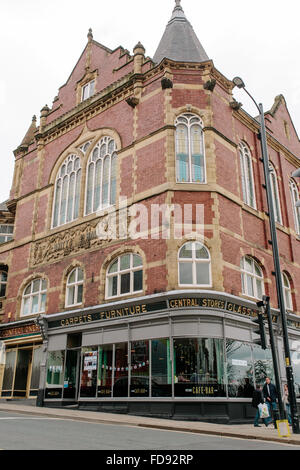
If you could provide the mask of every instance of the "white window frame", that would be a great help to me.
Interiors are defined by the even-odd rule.
[[[269,174],[271,190],[273,203],[273,207],[275,219],[276,222],[282,225],[282,216],[280,200],[279,194],[278,183],[277,174],[275,169],[273,165],[269,161]]]
[[[4,237],[6,239],[2,242],[0,242],[0,244],[5,243],[12,240],[13,238],[14,225],[13,224],[9,224],[1,223],[0,226],[0,236]],[[7,232],[2,232],[2,227],[5,227],[3,226],[8,227],[12,227],[13,229],[13,231],[9,233]]]
[[[198,184],[206,184],[207,182],[206,166],[205,145],[204,134],[203,129],[204,125],[200,117],[195,114],[189,113],[184,113],[177,117],[175,124],[176,129],[175,134],[175,158],[176,180],[177,183],[185,184],[189,183]],[[193,181],[192,168],[192,156],[191,141],[192,143],[191,134],[191,128],[196,125],[201,129],[201,135],[202,141],[201,143],[203,151],[203,168],[204,176],[203,181]],[[187,129],[187,139],[188,155],[188,159],[189,177],[187,181],[180,181],[179,176],[179,171],[177,163],[178,146],[177,129],[178,125],[184,125]]]
[[[75,306],[80,305],[83,303],[83,294],[84,278],[84,274],[83,270],[79,267],[76,267],[68,274],[66,286],[65,305],[65,307],[71,307]],[[68,303],[69,293],[69,289],[72,289],[70,288],[74,288],[74,303],[70,304]],[[78,301],[78,292],[79,286],[82,286],[82,299],[79,303]],[[74,272],[75,270],[75,281],[73,282],[69,282],[70,278]],[[78,279],[78,276],[80,270],[82,274],[82,279]]]
[[[262,300],[258,295],[257,282],[261,282],[262,289],[262,297],[265,293],[264,276],[261,268],[255,259],[250,256],[244,256],[241,261],[241,267],[242,287],[242,291],[243,295],[253,298]],[[248,285],[247,281],[246,276],[248,276],[252,278],[253,287],[253,291],[254,295],[248,292]],[[248,271],[245,266],[246,259],[251,262],[251,271]],[[257,267],[261,274],[260,277],[255,271],[255,267]]]
[[[0,298],[5,298],[6,295],[7,283],[8,272],[3,269],[0,269],[0,283],[1,287],[3,284],[5,287],[5,292],[3,296],[0,296]],[[5,274],[6,279],[4,281],[2,278],[2,274]],[[0,288],[0,292],[1,294],[1,290]]]
[[[246,143],[242,141],[239,145],[239,151],[241,171],[242,183],[242,187],[243,199],[244,203],[256,210],[257,208],[256,202],[255,185],[254,177],[253,172],[253,164],[252,155],[250,150]],[[253,189],[253,195],[251,195],[251,184]],[[248,167],[247,164],[247,158],[249,162]],[[251,197],[253,200],[253,205],[251,202]],[[250,166],[250,175],[249,172],[249,167]]]
[[[35,278],[37,279],[33,279],[30,283],[26,285],[23,291],[22,297],[21,314],[24,317],[34,315],[45,312],[46,305],[46,297],[45,300],[45,306],[43,309],[42,306],[42,296],[47,294],[47,281],[43,278]],[[33,297],[34,298],[35,297],[38,296],[38,311],[36,312],[32,312]],[[30,304],[29,313],[24,314],[24,307],[25,301],[26,299],[30,299],[29,306]],[[35,281],[39,281],[39,290],[32,292],[33,286]],[[30,292],[29,294],[25,294],[25,292],[30,285],[31,289],[30,287]],[[43,283],[44,285],[46,287],[43,287]]]
[[[103,136],[100,140],[93,148],[90,153],[86,169],[86,184],[85,191],[84,214],[85,216],[106,209],[110,207],[114,207],[116,202],[116,193],[115,196],[115,200],[112,204],[111,194],[112,178],[112,164],[113,158],[118,159],[117,154],[117,148],[116,143],[114,139],[108,136]],[[108,190],[108,200],[107,204],[103,204],[103,175],[104,161],[109,158]],[[96,165],[98,161],[101,161],[100,178],[100,192],[99,197],[100,203],[98,207],[94,209],[95,198],[96,178],[97,175],[96,170]],[[93,181],[91,193],[91,210],[88,210],[87,204],[88,202],[88,193],[89,167],[93,165],[94,166],[93,175]],[[101,156],[101,147],[105,145],[107,150],[106,154]],[[114,144],[114,149],[109,153],[109,146],[111,142]],[[98,156],[93,160],[94,151],[98,151]],[[117,169],[116,171],[115,178],[117,178]]]
[[[106,273],[106,299],[114,298],[118,297],[122,297],[130,295],[142,293],[144,290],[144,272],[143,261],[141,256],[135,253],[125,253],[119,256],[112,261],[109,266]],[[130,273],[130,291],[125,293],[121,294],[121,275]],[[142,289],[134,292],[134,272],[142,270]],[[109,279],[117,276],[117,294],[109,296]],[[120,268],[120,262],[122,257],[130,254],[130,267],[122,270]],[[134,267],[133,264],[133,259],[134,255],[139,257],[141,261],[141,265]],[[118,262],[117,271],[113,272],[114,273],[109,273],[109,271],[112,266],[117,260]]]
[[[290,179],[290,183],[289,184],[292,203],[292,207],[294,219],[295,229],[298,236],[300,235],[300,208],[296,208],[296,204],[299,200],[299,193],[298,188],[296,182],[292,179]]]
[[[94,95],[95,89],[95,78],[84,85],[82,86],[81,95],[81,102],[82,102],[88,99],[92,96]],[[84,96],[86,89],[87,91],[87,95],[85,98]]]
[[[202,243],[193,241],[190,241],[183,244],[180,248],[178,252],[178,285],[181,287],[200,287],[205,288],[212,287],[211,259],[210,252],[206,246]],[[180,264],[184,264],[182,263],[188,264],[188,263],[192,265],[192,272],[193,284],[185,284],[181,283],[180,274]],[[197,284],[197,264],[207,264],[209,269],[209,284]],[[180,258],[180,253],[183,247],[192,242],[192,258]],[[204,247],[208,255],[208,258],[196,258],[196,251],[198,245],[202,249]]]
[[[79,215],[80,200],[81,190],[81,177],[82,171],[81,164],[81,160],[79,156],[75,154],[70,154],[64,161],[60,167],[55,181],[54,194],[53,200],[52,215],[52,221],[51,228],[59,227],[67,224],[77,219]],[[60,222],[61,216],[62,205],[63,187],[64,178],[68,178],[67,187],[66,201],[64,221]],[[73,195],[71,201],[69,199],[70,185],[72,174],[75,175]],[[72,212],[70,220],[67,220],[68,216],[68,211],[70,202],[72,206]],[[56,201],[59,182],[60,186],[59,200]],[[67,172],[68,166],[71,161],[72,163],[72,168],[70,172]],[[79,160],[79,165],[77,169],[75,169],[75,163]],[[57,223],[55,223],[55,219],[56,209],[57,205]],[[78,202],[77,212],[76,210],[76,199]],[[66,172],[63,175],[63,168],[65,167]],[[76,187],[78,191],[76,193]]]
[[[290,282],[289,277],[286,272],[282,272],[282,280],[284,293],[285,305],[287,310],[292,311],[293,311],[293,302],[292,297],[291,286]]]

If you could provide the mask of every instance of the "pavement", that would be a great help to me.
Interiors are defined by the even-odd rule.
[[[272,424],[266,427],[261,423],[261,427],[254,427],[253,424],[218,424],[203,422],[180,421],[165,419],[153,418],[123,414],[107,413],[92,411],[88,411],[76,409],[37,407],[35,405],[35,400],[22,401],[14,400],[9,401],[0,399],[0,411],[15,413],[19,413],[34,416],[39,416],[97,423],[131,426],[172,431],[185,432],[243,439],[254,439],[296,445],[300,445],[300,434],[293,434],[291,426],[290,428],[290,437],[281,437]]]

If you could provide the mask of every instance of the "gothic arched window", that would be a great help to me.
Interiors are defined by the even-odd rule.
[[[114,140],[110,137],[107,136],[102,138],[96,145],[92,151],[89,158],[87,168],[86,187],[85,210],[85,215],[89,214],[108,207],[115,204],[116,200],[117,159],[116,145]]]
[[[81,178],[81,165],[80,158],[74,154],[70,154],[65,160],[61,166],[56,179],[55,186],[52,227],[55,227],[63,225],[74,220],[78,217],[79,213],[80,190]]]
[[[279,224],[282,224],[282,220],[280,204],[279,194],[277,176],[276,172],[272,164],[270,163],[269,164],[270,181],[273,203],[275,219]]]
[[[243,198],[244,202],[248,205],[256,209],[256,203],[254,185],[252,161],[250,150],[247,145],[243,141],[239,145],[239,150],[241,169],[242,186]]]
[[[300,234],[300,207],[296,207],[296,205],[299,200],[299,195],[298,188],[294,180],[290,178],[290,188],[292,204],[293,213],[296,232],[299,236]]]
[[[198,116],[191,114],[183,114],[177,118],[175,122],[176,130],[176,178],[177,182],[205,183],[206,179],[205,164],[204,139],[203,132],[203,124],[201,120]]]

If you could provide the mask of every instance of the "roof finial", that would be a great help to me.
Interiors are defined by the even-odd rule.
[[[89,28],[88,35],[87,36],[89,40],[92,40],[93,38],[92,30],[93,29]]]
[[[181,0],[175,0],[176,6],[181,6]]]

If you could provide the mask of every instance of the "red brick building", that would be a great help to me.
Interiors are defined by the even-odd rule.
[[[2,292],[0,319],[0,398],[35,397],[47,406],[74,403],[96,409],[224,421],[251,418],[251,387],[273,373],[270,349],[264,351],[254,344],[252,317],[257,313],[256,303],[264,293],[270,296],[283,380],[284,372],[275,283],[260,146],[258,121],[243,110],[233,97],[234,84],[217,70],[200,43],[178,0],[153,59],[146,56],[144,47],[138,42],[132,54],[120,47],[112,51],[96,41],[89,30],[87,44],[71,74],[54,99],[51,107],[45,106],[41,111],[39,126],[35,116],[15,155],[15,170],[9,199],[0,207],[3,236],[0,252]],[[300,383],[298,360],[300,297],[300,214],[295,207],[299,194],[299,182],[290,176],[299,165],[300,143],[284,98],[281,94],[265,115],[273,195],[297,390]],[[193,232],[184,234],[175,215],[176,209],[184,216],[184,207]],[[197,207],[203,209],[202,234],[198,233]],[[171,213],[167,223],[163,216]]]

